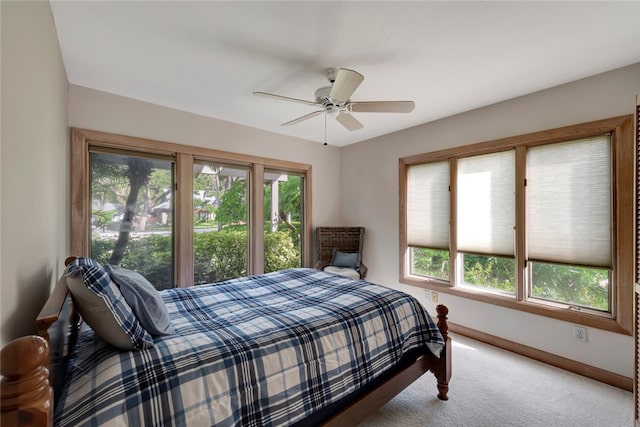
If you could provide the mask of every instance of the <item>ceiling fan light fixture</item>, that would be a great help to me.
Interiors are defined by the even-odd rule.
[[[327,115],[333,118],[335,118],[340,114],[347,112],[345,108],[338,105],[332,104],[330,104],[325,106],[325,111]]]

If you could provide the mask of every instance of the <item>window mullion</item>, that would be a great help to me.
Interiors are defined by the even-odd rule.
[[[264,271],[264,214],[263,210],[264,198],[263,188],[264,178],[264,165],[260,164],[253,164],[250,173],[249,191],[250,197],[248,198],[249,208],[249,249],[248,253],[250,274],[262,274]]]
[[[527,258],[526,249],[526,146],[520,146],[516,148],[516,159],[515,178],[516,182],[515,189],[516,193],[515,198],[516,225],[515,230],[515,253],[516,275],[515,279],[516,285],[516,301],[525,301],[528,295],[527,289],[528,281],[526,262]]]
[[[194,281],[193,212],[193,175],[194,159],[192,154],[179,153],[176,157],[176,179],[177,187],[175,193],[176,202],[175,241],[175,257],[174,262],[176,275],[175,282],[177,287],[184,287],[191,286]]]
[[[460,282],[458,278],[461,277],[457,267],[459,261],[457,256],[458,252],[457,247],[457,165],[458,167],[457,158],[450,158],[450,165],[450,229],[449,245],[450,251],[450,286],[454,287],[458,286]]]

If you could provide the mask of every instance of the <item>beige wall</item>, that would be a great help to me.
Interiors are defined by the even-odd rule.
[[[68,85],[48,2],[0,1],[2,42],[1,89],[2,99],[0,225],[1,244],[0,291],[0,346],[16,337],[35,332],[35,318],[58,276],[67,250],[67,112]]]
[[[342,151],[342,220],[348,224],[362,224],[367,228],[363,258],[369,268],[368,279],[408,291],[421,299],[434,314],[434,304],[427,303],[422,291],[399,283],[399,260],[398,159],[405,156],[459,146],[626,114],[633,114],[636,93],[640,93],[640,63],[621,69],[437,121],[346,147]],[[440,293],[440,301],[450,307],[450,321],[629,377],[633,376],[633,343],[631,337],[588,328],[589,343],[584,344],[573,341],[572,324],[465,299],[453,297]]]

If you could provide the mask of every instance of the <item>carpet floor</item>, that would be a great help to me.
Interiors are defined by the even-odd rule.
[[[626,427],[633,426],[633,394],[629,392],[462,336],[452,334],[453,344],[453,374],[450,382],[449,401],[438,401],[435,377],[428,372],[362,423],[359,427],[437,427],[441,426],[490,427],[565,427],[569,426],[592,427]]]

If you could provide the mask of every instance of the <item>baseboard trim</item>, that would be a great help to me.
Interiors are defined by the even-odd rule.
[[[559,368],[629,391],[633,391],[633,379],[560,356],[489,334],[469,328],[464,326],[449,322],[449,331],[486,343]]]

